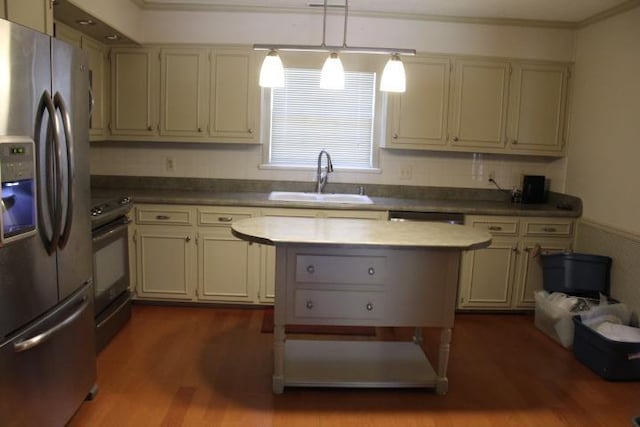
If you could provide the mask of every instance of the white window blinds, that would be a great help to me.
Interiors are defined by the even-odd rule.
[[[375,101],[376,74],[369,72],[345,72],[345,90],[327,90],[319,88],[320,70],[290,68],[285,70],[286,88],[273,89],[271,111],[270,148],[270,163],[276,165],[303,166],[316,166],[319,152],[324,149],[330,153],[334,167],[355,168],[372,168],[373,121],[374,117]]]

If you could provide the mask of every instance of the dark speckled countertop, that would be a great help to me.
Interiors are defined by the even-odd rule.
[[[356,204],[272,201],[267,199],[271,191],[312,191],[314,184],[307,182],[232,180],[182,178],[92,176],[92,194],[94,198],[129,195],[138,203],[265,207],[311,208],[358,210],[394,210],[424,212],[439,212],[486,215],[580,217],[582,212],[581,199],[568,195],[550,192],[546,204],[511,203],[509,193],[498,190],[460,188],[370,185],[364,185],[365,192],[372,200],[374,204]],[[325,189],[325,193],[344,193],[357,194],[359,184],[341,184],[329,183]]]

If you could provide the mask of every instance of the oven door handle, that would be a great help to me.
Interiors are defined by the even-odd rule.
[[[120,232],[128,227],[131,221],[131,220],[125,218],[122,222],[112,228],[108,229],[108,231],[103,232],[99,235],[92,238],[92,242],[95,244],[99,243],[105,240],[110,238],[114,235]]]

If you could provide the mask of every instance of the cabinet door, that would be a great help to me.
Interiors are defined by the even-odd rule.
[[[116,135],[141,136],[158,136],[158,99],[159,88],[158,83],[159,51],[154,49],[124,48],[112,49],[111,58],[112,101],[111,128],[111,134]]]
[[[509,111],[509,141],[510,149],[514,151],[535,152],[554,154],[560,154],[564,146],[564,136],[568,70],[568,66],[531,64],[516,64],[513,69],[511,88],[511,99]]]
[[[541,240],[531,239],[525,239],[522,243],[522,251],[519,263],[518,272],[518,279],[515,288],[513,306],[517,308],[531,308],[535,307],[535,302],[534,293],[543,289],[543,277],[542,260],[538,253],[552,253],[563,252],[571,250],[571,239],[545,239]]]
[[[502,309],[511,307],[512,284],[514,279],[518,249],[516,239],[506,239],[504,240],[494,240],[489,247],[478,250],[464,252],[462,257],[460,283],[459,308],[489,308]]]
[[[82,49],[86,51],[88,55],[90,84],[92,99],[92,106],[90,118],[90,135],[92,140],[100,139],[106,135],[107,111],[107,77],[108,49],[103,45],[83,35],[81,43]]]
[[[137,274],[138,296],[142,298],[192,300],[194,295],[194,289],[190,284],[194,282],[193,275],[195,271],[195,246],[192,228],[163,226],[138,226],[136,242],[137,260]]]
[[[235,238],[231,233],[230,226],[226,226],[200,232],[198,238],[198,249],[199,281],[198,300],[205,300],[248,302],[253,302],[255,298],[255,292],[258,288],[260,260],[260,251],[257,245]]]
[[[6,0],[0,0],[0,18],[5,19],[7,19],[6,14]]]
[[[212,52],[211,73],[210,134],[215,141],[222,142],[259,143],[259,93],[258,80],[253,52],[246,50],[216,49]]]
[[[11,21],[49,35],[54,36],[53,4],[53,0],[4,0],[6,11],[6,18]]]
[[[465,147],[499,149],[505,147],[506,118],[508,99],[509,64],[504,62],[472,60],[456,60],[454,67],[455,73],[452,97],[451,132],[451,147]]]
[[[160,134],[170,136],[186,136],[205,137],[209,118],[209,73],[208,50],[202,49],[163,49],[161,53],[161,93]]]
[[[389,94],[389,110],[390,114],[389,123],[388,147],[414,149],[427,148],[431,146],[442,147],[447,143],[447,118],[448,112],[450,64],[449,59],[433,58],[411,58],[403,60],[407,77],[407,91],[401,94]]]
[[[55,22],[55,38],[62,40],[79,48],[82,46],[82,33],[59,22]]]

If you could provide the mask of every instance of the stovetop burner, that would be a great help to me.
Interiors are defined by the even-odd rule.
[[[96,199],[92,199],[92,207],[90,211],[92,225],[92,229],[97,228],[119,217],[126,215],[131,208],[132,201],[130,196],[117,196],[119,197]]]

